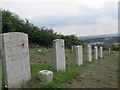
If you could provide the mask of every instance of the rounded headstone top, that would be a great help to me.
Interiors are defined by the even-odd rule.
[[[53,40],[54,42],[59,41],[64,41],[64,39],[57,39]]]
[[[38,71],[38,74],[42,74],[40,73],[45,74],[54,73],[52,71],[46,70],[45,70]]]
[[[26,33],[20,32],[10,32],[6,33],[2,33],[3,35],[8,34],[24,34],[28,35]]]
[[[83,47],[81,46],[75,46],[78,47]]]

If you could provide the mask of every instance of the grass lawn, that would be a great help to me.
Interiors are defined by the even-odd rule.
[[[24,86],[22,87],[25,88],[66,88],[63,85],[63,83],[67,82],[71,79],[76,75],[84,70],[86,67],[95,62],[94,58],[94,54],[93,57],[93,58],[92,62],[87,62],[87,54],[84,52],[83,56],[84,64],[80,66],[80,67],[75,64],[76,61],[75,56],[76,53],[74,52],[70,52],[69,50],[67,51],[66,49],[66,65],[67,63],[66,71],[64,72],[56,72],[55,67],[54,69],[55,63],[53,50],[51,49],[48,51],[42,52],[38,52],[36,51],[40,49],[41,50],[43,49],[38,48],[36,49],[30,49],[30,58],[31,66],[30,64],[31,69],[32,79]],[[37,72],[41,70],[48,70],[53,71],[53,81],[49,83],[41,83],[37,78]],[[108,56],[107,55],[107,52],[104,52],[104,57]],[[104,60],[102,59],[97,59],[100,60]]]
[[[0,64],[0,90],[2,89],[2,66]]]
[[[66,67],[67,70],[64,72],[56,72],[53,65],[47,65],[35,64],[31,64],[31,70],[32,78],[30,82],[25,86],[23,87],[34,88],[66,88],[62,86],[64,82],[66,82],[73,78],[74,76],[81,72],[90,64],[94,63],[96,61],[94,60],[91,62],[86,62],[82,65],[80,67],[76,65],[67,65],[67,69]],[[39,79],[38,81],[37,78],[37,72],[41,70],[45,69],[43,70],[49,70],[54,72],[54,74],[53,81],[49,83],[40,83]]]

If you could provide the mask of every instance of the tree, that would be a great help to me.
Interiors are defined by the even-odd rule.
[[[65,35],[67,36],[60,34],[59,35],[56,31],[55,33],[54,30],[50,28],[46,28],[45,26],[41,27],[40,28],[36,26],[31,23],[30,23],[28,19],[23,20],[20,18],[19,17],[19,16],[7,10],[3,10],[2,13],[2,21],[3,25],[2,30],[3,33],[12,32],[21,32],[26,33],[28,34],[29,42],[30,43],[38,45],[47,47],[51,47],[52,45],[52,41],[55,39],[64,39],[65,41],[66,47],[70,48],[73,45],[78,45],[82,44],[82,41],[77,39],[75,35]]]

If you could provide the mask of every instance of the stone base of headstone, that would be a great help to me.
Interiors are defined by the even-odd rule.
[[[45,70],[41,70],[43,71],[39,71],[38,74],[38,78],[41,82],[45,83],[43,82],[52,82],[53,78],[53,72],[51,71]]]

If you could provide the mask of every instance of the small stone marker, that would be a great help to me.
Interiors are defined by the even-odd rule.
[[[92,53],[91,46],[89,44],[87,47],[88,57],[88,61],[91,62],[92,60]]]
[[[51,82],[53,79],[53,72],[51,71],[45,70],[41,70],[43,71],[39,71],[38,74],[38,80],[39,78],[41,82]]]
[[[66,71],[65,57],[65,51],[64,40],[62,39],[55,39],[54,41],[53,39],[53,44],[55,52],[56,64],[57,73],[59,71]]]
[[[28,35],[23,33],[13,32],[11,33],[6,33],[2,34],[3,48],[3,62],[4,66],[3,64],[4,74],[4,80],[5,86],[7,86],[9,88],[19,88],[31,78],[30,66],[29,55],[28,40]]]
[[[95,51],[95,59],[98,60],[98,47],[96,46],[94,47]]]
[[[37,50],[38,52],[42,52],[42,50]]]
[[[99,54],[101,59],[103,56],[103,50],[101,46],[100,48],[100,53]]]
[[[83,64],[83,60],[82,51],[82,46],[76,46],[76,64],[79,66]]]
[[[111,52],[111,48],[109,48],[109,55]]]
[[[115,51],[111,51],[114,53],[115,53]]]

